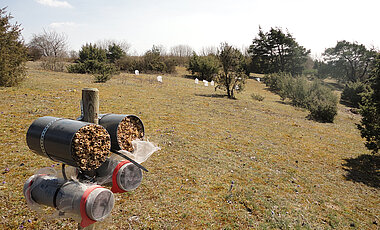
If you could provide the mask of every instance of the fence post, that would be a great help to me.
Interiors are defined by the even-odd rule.
[[[83,115],[83,121],[92,123],[97,124],[98,124],[99,106],[99,90],[95,88],[85,88],[83,89],[82,90],[82,95]]]
[[[82,91],[82,96],[83,116],[83,121],[92,123],[97,124],[99,124],[98,120],[99,110],[99,90],[96,88],[83,88]],[[80,226],[80,223],[78,223],[78,229],[81,230],[95,230],[95,223],[89,226],[84,228]]]

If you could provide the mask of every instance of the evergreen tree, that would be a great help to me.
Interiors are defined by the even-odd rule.
[[[192,57],[190,58],[189,62],[188,69],[193,75],[197,74],[200,79],[200,80],[204,80],[211,81],[213,80],[216,74],[218,74],[219,70],[219,66],[220,64],[218,58],[214,55],[203,56],[199,56],[194,52]]]
[[[369,50],[363,45],[356,42],[351,43],[344,40],[342,41],[338,41],[335,47],[330,48],[326,49],[323,55],[327,64],[327,70],[325,72],[342,82],[350,82],[363,81],[368,78],[368,73],[375,56],[375,50]]]
[[[370,80],[370,89],[368,93],[364,96],[362,105],[360,111],[361,116],[362,114],[362,119],[360,124],[358,124],[358,128],[361,132],[361,136],[366,139],[365,146],[374,153],[378,153],[380,149],[380,53],[378,53],[374,63],[374,68]]]
[[[6,13],[6,8],[0,8],[0,86],[4,86],[8,87],[17,85],[24,78],[25,74],[25,62],[27,59],[27,50],[21,37],[21,29],[19,24],[10,24],[10,21],[13,17],[9,14]]]
[[[223,89],[227,91],[228,98],[235,98],[235,91],[239,92],[243,90],[247,76],[244,69],[244,57],[239,50],[231,46],[226,43],[222,43],[218,51],[218,58],[221,64],[221,70],[220,74],[216,78],[217,87]]]
[[[106,62],[107,60],[107,51],[104,49],[97,47],[98,46],[94,44],[94,45],[90,43],[83,46],[82,47],[82,48],[79,52],[79,57],[78,62],[81,63],[85,62],[86,61],[91,60],[99,62]]]
[[[95,78],[95,82],[105,82],[109,80],[112,76],[118,72],[118,70],[114,64],[108,62],[107,55],[107,50],[100,48],[95,45],[89,44],[85,44],[79,52],[79,57],[76,61],[76,63],[68,66],[67,68],[68,72],[73,73],[88,73],[93,74]]]
[[[114,43],[111,45],[109,45],[107,52],[107,60],[108,58],[109,62],[114,63],[118,60],[125,56],[126,56],[126,54],[124,50],[118,45]]]
[[[307,55],[311,52],[298,44],[288,31],[285,35],[280,28],[271,28],[269,32],[264,33],[260,27],[258,36],[254,39],[252,44],[249,48],[248,52],[251,56],[252,60],[252,72],[265,74],[283,72],[291,73],[293,75],[302,73],[304,69],[305,65],[304,65],[307,60]]]
[[[67,68],[69,73],[88,73],[93,74],[103,70],[104,66],[108,64],[107,61],[107,53],[105,49],[99,48],[95,45],[90,44],[83,45],[79,53],[79,58],[77,59],[75,64],[69,65]]]

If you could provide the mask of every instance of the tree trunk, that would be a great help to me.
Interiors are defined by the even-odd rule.
[[[368,66],[368,62],[367,61],[364,69],[363,72],[360,77],[360,81],[363,81],[364,79],[364,77],[367,71]]]
[[[225,78],[225,85],[227,92],[228,98],[231,98],[230,85],[230,83],[228,73],[225,72],[224,76]]]

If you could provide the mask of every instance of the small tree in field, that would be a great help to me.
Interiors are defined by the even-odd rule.
[[[122,48],[118,45],[114,43],[111,45],[109,45],[106,56],[109,61],[109,62],[114,63],[118,60],[125,56],[126,56],[126,54]]]
[[[373,153],[377,153],[380,149],[380,54],[377,54],[375,61],[375,66],[372,75],[370,79],[370,88],[369,92],[365,95],[363,99],[363,103],[361,107],[360,113],[362,117],[361,123],[358,125],[358,129],[359,129],[363,138],[366,138],[366,142],[365,144],[368,149],[373,151]]]
[[[95,83],[104,83],[111,79],[112,76],[117,72],[114,65],[108,63],[102,62],[100,64],[100,68],[93,74]]]
[[[67,68],[68,72],[73,73],[88,73],[93,74],[95,78],[95,82],[100,83],[108,81],[112,76],[118,72],[117,68],[114,63],[109,63],[109,59],[107,59],[107,51],[94,45],[90,43],[83,46],[79,53],[79,57],[74,64],[68,66]]]
[[[143,55],[141,64],[140,69],[141,70],[148,72],[172,73],[175,72],[175,62],[172,60],[165,57],[165,48],[161,45],[153,45],[152,49],[149,50]]]
[[[243,67],[244,57],[241,52],[237,49],[231,46],[226,43],[222,43],[218,51],[218,58],[221,64],[221,72],[216,79],[217,87],[223,89],[227,91],[228,98],[235,98],[235,91],[239,92],[243,90],[247,76]]]
[[[201,81],[202,80],[212,81],[215,75],[218,74],[219,70],[219,62],[218,58],[214,55],[203,56],[199,56],[194,52],[192,57],[190,58],[188,66],[188,70],[193,74],[197,74]]]
[[[75,64],[72,64],[67,67],[68,72],[73,73],[91,73],[91,74],[99,72],[102,68],[102,63],[106,63],[107,61],[107,54],[106,50],[100,48],[95,45],[90,44],[83,45],[79,53],[79,58],[77,59]]]
[[[0,8],[0,86],[4,86],[8,87],[17,85],[25,76],[25,63],[27,56],[27,50],[21,38],[21,29],[19,24],[12,25],[9,21],[13,18],[10,14],[6,14],[6,8]]]

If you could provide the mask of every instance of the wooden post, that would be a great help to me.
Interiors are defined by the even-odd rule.
[[[94,88],[86,88],[82,89],[82,94],[83,114],[83,121],[98,124],[99,106],[99,93],[98,89]]]
[[[82,121],[98,124],[99,124],[98,116],[99,114],[99,90],[95,88],[85,88],[83,89],[82,90],[82,96],[83,116]],[[78,223],[78,229],[81,230],[95,230],[95,223],[89,226],[84,228],[80,226],[80,223]]]

